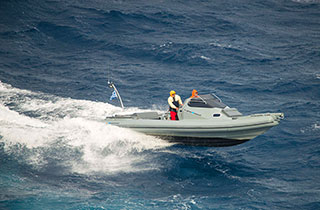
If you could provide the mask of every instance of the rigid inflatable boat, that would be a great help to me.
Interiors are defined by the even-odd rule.
[[[170,120],[170,116],[169,112],[144,112],[129,114],[117,114],[106,118],[108,124],[131,129],[149,135],[158,136],[169,141],[183,144],[203,146],[230,146],[240,144],[252,139],[262,134],[271,128],[279,124],[280,120],[284,118],[284,113],[269,113],[255,114],[244,116],[235,108],[231,108],[227,106],[214,94],[209,94],[205,95],[200,95],[195,98],[190,98],[186,99],[182,107],[179,108],[177,121]]]

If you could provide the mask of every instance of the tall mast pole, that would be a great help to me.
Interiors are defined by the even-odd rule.
[[[108,81],[108,84],[110,88],[113,88],[116,93],[118,99],[119,99],[121,107],[122,107],[123,110],[124,108],[124,106],[120,95],[116,87],[113,82]]]

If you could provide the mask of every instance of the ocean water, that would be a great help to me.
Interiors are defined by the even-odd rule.
[[[1,0],[0,5],[0,209],[194,209],[320,209],[320,0],[245,0],[233,1],[179,0],[175,1],[79,0]],[[184,99],[190,96],[193,88],[202,93],[216,93],[228,106],[237,108],[244,114],[271,112],[283,112],[286,118],[276,127],[248,142],[237,146],[220,148],[210,147],[197,147],[171,144],[163,140],[105,124],[105,117],[122,111],[117,100],[109,101],[112,90],[107,87],[107,79],[114,81],[122,97],[127,112],[150,110],[166,110],[169,91],[173,89]]]

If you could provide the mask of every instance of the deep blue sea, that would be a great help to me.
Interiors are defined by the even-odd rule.
[[[320,209],[320,0],[314,0],[150,0],[0,0],[0,209],[10,210],[105,209],[112,210],[127,209]],[[222,148],[175,145],[163,140],[106,124],[105,117],[122,111],[117,100],[109,101],[112,91],[107,84],[108,78],[115,82],[124,102],[126,112],[150,110],[168,110],[167,100],[170,90],[174,90],[185,100],[194,88],[201,93],[216,93],[229,107],[235,107],[244,114],[272,112],[284,112],[285,118],[280,124],[257,138],[240,145]]]

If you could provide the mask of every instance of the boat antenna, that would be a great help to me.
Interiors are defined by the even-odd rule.
[[[114,83],[113,82],[109,80],[109,77],[108,80],[108,86],[113,89],[115,94],[116,94],[116,96],[119,100],[120,104],[122,108],[123,110],[124,108],[124,106],[120,95],[119,92],[116,87]],[[109,72],[110,74],[110,71]]]

